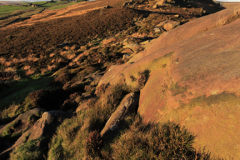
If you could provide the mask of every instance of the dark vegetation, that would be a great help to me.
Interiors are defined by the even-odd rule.
[[[152,124],[146,125],[142,122],[141,117],[137,115],[131,115],[125,118],[121,123],[122,124],[118,131],[114,132],[113,134],[106,137],[100,137],[100,130],[110,116],[116,105],[109,105],[114,103],[122,97],[118,94],[123,88],[125,86],[117,86],[113,88],[107,88],[104,95],[103,93],[95,102],[95,105],[84,111],[77,113],[77,116],[71,119],[64,121],[57,131],[55,136],[53,137],[48,155],[50,159],[75,159],[78,157],[84,157],[88,159],[167,159],[171,158],[182,159],[210,159],[210,154],[203,151],[196,151],[192,146],[194,140],[194,136],[181,126],[171,123],[164,124],[161,126]]]
[[[123,8],[125,9],[117,8],[119,9],[115,9],[102,10],[98,10],[92,11],[82,16],[77,16],[68,18],[64,18],[55,20],[45,23],[39,23],[34,26],[20,27],[16,29],[11,29],[0,33],[1,41],[0,39],[1,47],[1,54],[4,54],[5,57],[9,57],[13,55],[14,57],[23,58],[30,54],[45,55],[50,54],[52,50],[49,51],[48,49],[55,48],[60,44],[66,41],[77,43],[80,45],[84,45],[92,39],[98,37],[103,38],[119,31],[129,28],[132,24],[132,19],[135,17],[139,17],[140,14],[138,12],[131,9]],[[8,35],[10,38],[6,39]]]
[[[134,44],[138,46],[136,53],[145,48],[141,43],[158,37],[165,31],[154,32],[155,25],[168,19],[180,22],[182,24],[192,19],[203,15],[203,7],[194,8],[179,2],[182,6],[177,6],[178,4],[164,6],[163,9],[169,11],[151,12],[147,8],[140,10],[136,7],[126,7],[122,8],[116,7],[91,11],[84,15],[53,20],[35,25],[8,29],[0,32],[0,130],[19,115],[35,108],[43,108],[47,111],[55,110],[70,111],[76,115],[71,118],[67,119],[57,128],[56,132],[48,134],[54,136],[46,139],[51,143],[45,145],[43,150],[38,145],[42,139],[29,140],[17,147],[10,155],[11,159],[110,159],[211,159],[209,153],[197,150],[192,147],[195,136],[188,132],[185,128],[173,123],[161,124],[144,124],[139,115],[129,115],[121,121],[118,130],[104,137],[100,137],[100,132],[124,96],[128,93],[133,92],[130,87],[124,85],[111,86],[106,84],[96,87],[103,74],[113,65],[127,62],[129,58],[123,59],[126,44]],[[0,152],[10,147],[26,130],[18,132],[17,127],[22,126],[15,123],[7,129],[6,135],[0,135]],[[131,77],[132,81],[138,84],[137,92],[143,88],[149,77],[150,71],[146,70],[138,73],[138,77]],[[41,116],[30,116],[28,120],[27,126],[31,128]],[[76,108],[87,102],[87,106],[76,113]],[[129,48],[129,57],[134,54],[134,49]],[[180,7],[189,7],[186,11]],[[146,4],[144,0],[139,4]]]

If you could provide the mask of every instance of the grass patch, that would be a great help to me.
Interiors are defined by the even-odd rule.
[[[86,155],[86,153],[84,149],[85,144],[85,140],[88,134],[88,121],[87,117],[88,112],[84,111],[79,113],[78,114],[77,116],[70,119],[65,120],[58,128],[55,136],[53,136],[48,154],[48,160],[53,160],[51,159],[58,160],[56,159],[62,160],[73,159],[77,159]]]
[[[21,14],[20,17],[23,18],[28,17],[39,13],[44,9],[38,9],[31,11]]]
[[[210,153],[203,153],[195,150],[192,145],[194,141],[195,136],[193,135],[184,128],[179,125],[172,123],[166,123],[160,126],[158,125],[143,125],[141,118],[142,117],[136,116],[134,122],[130,125],[128,130],[121,135],[115,142],[111,144],[112,150],[113,151],[112,156],[113,159],[210,159]]]
[[[93,131],[89,131],[88,125],[89,120],[88,113],[85,111],[80,113],[76,117],[67,120],[59,127],[55,136],[53,137],[48,155],[49,160],[56,159],[54,160],[75,159],[81,158],[94,159],[194,159],[209,160],[211,159],[210,154],[203,151],[198,151],[192,147],[195,136],[179,125],[172,123],[166,123],[160,126],[158,125],[144,125],[139,115],[128,117],[127,127],[124,131],[120,131],[115,138],[102,139],[97,130]]]
[[[51,10],[64,8],[78,3],[79,2],[69,2],[69,3],[56,6],[49,8]]]
[[[180,86],[176,83],[172,83],[170,87],[170,90],[174,93],[171,95],[175,96],[179,94],[181,94],[187,91],[187,87],[186,86],[182,87]]]
[[[27,142],[26,143],[19,146],[12,152],[11,151],[10,158],[10,159],[15,160],[41,160],[45,159],[43,151],[39,149],[39,147],[37,145],[40,141],[44,139],[45,138],[38,138],[40,139],[31,140]]]
[[[65,7],[76,4],[82,1],[77,2],[73,2],[57,1],[52,1],[54,2],[48,1],[41,1],[39,2],[32,2],[32,4],[37,5],[37,7],[33,7],[28,5],[29,3],[16,4],[10,5],[6,5],[0,6],[0,15],[1,17],[5,15],[9,15],[15,12],[23,11],[28,10],[30,11],[24,14],[26,14],[31,15],[39,13],[39,9],[40,11],[45,8],[46,9],[52,9],[50,10],[63,8]],[[34,10],[38,10],[38,12],[34,12]],[[23,14],[21,17],[24,16]]]
[[[56,134],[52,139],[48,156],[48,160],[80,159],[143,159],[202,159],[206,160],[211,159],[210,154],[203,151],[197,151],[193,146],[195,136],[179,125],[169,122],[162,125],[144,124],[140,116],[138,115],[131,115],[125,118],[121,124],[119,130],[107,137],[103,138],[99,134],[101,130],[114,110],[119,100],[123,97],[124,89],[119,86],[116,86],[112,88],[106,86],[101,88],[100,97],[92,102],[89,109],[78,112],[77,116],[66,120],[58,128]]]
[[[11,105],[7,108],[0,112],[0,119],[3,119],[1,120],[6,119],[10,119],[15,116],[21,113],[18,112],[20,108],[21,108],[23,107],[19,104],[12,103],[14,104]]]
[[[17,104],[21,104],[27,96],[29,93],[42,89],[51,89],[55,87],[48,85],[52,82],[53,78],[47,75],[33,74],[35,75],[33,75],[29,77],[24,77],[20,80],[8,86],[4,91],[0,93],[0,110],[2,110],[6,108],[10,105],[14,103]]]
[[[60,1],[52,1],[54,2],[45,3],[40,6],[46,8],[51,8],[52,7],[64,4],[68,4],[68,2]]]
[[[31,9],[32,11],[33,7],[29,6],[27,7],[20,5],[2,5],[4,6],[0,6],[0,16],[1,16],[5,14],[10,14],[14,12],[14,11],[25,10],[30,10]]]
[[[115,110],[116,106],[123,96],[126,91],[125,86],[115,86],[113,87],[109,87],[102,90],[100,96],[96,99],[95,99],[93,103],[89,103],[90,107],[88,110],[78,112],[77,116],[73,118],[64,121],[62,125],[58,128],[55,136],[53,137],[48,155],[48,159],[75,159],[92,156],[97,157],[101,157],[100,151],[101,145],[101,139],[99,136],[100,132],[111,115]],[[93,135],[98,135],[97,137]]]
[[[42,5],[48,2],[49,1],[39,1],[37,2],[33,2],[33,4],[40,5]],[[23,4],[27,4],[29,3],[25,3]]]
[[[228,106],[233,106],[237,104],[240,104],[240,100],[234,93],[230,93],[222,92],[224,93],[209,96],[209,97],[204,96],[200,96],[193,99],[188,103],[184,104],[185,103],[181,103],[181,108],[188,107],[203,106],[210,106],[214,104],[227,103]]]

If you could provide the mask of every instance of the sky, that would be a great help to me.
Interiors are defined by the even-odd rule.
[[[1,1],[26,1],[30,2],[41,1],[51,1],[49,0],[0,0]],[[228,2],[240,2],[240,0],[217,0],[215,1]]]
[[[1,1],[25,1],[30,2],[43,1],[51,1],[49,0],[0,0]]]
[[[228,2],[240,2],[240,0],[217,0],[215,1]]]

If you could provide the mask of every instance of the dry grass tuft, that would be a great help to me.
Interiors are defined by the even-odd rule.
[[[139,77],[137,79],[139,89],[142,89],[147,81],[149,77],[150,71],[149,70],[145,70],[143,71],[138,73]]]
[[[184,128],[179,125],[172,123],[166,123],[161,126],[155,125],[144,125],[140,117],[136,115],[134,122],[130,125],[130,129],[121,135],[115,142],[111,144],[112,150],[113,151],[112,156],[113,159],[210,159],[210,154],[200,152],[195,150],[192,145],[194,141],[195,136],[194,136]]]
[[[14,103],[7,108],[2,111],[0,115],[0,119],[4,119],[11,118],[19,114],[18,112],[19,112],[21,108],[22,108],[20,104],[16,104]]]

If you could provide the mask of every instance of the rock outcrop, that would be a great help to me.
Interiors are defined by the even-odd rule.
[[[104,127],[100,134],[102,136],[104,136],[111,131],[114,131],[118,127],[120,120],[121,120],[128,114],[133,113],[136,108],[138,105],[139,99],[139,95],[136,93],[130,93],[126,95],[121,102],[114,113],[111,116]]]
[[[33,109],[28,111],[24,113],[19,115],[16,119],[4,126],[0,131],[0,132],[4,137],[7,134],[20,133],[27,129],[32,121],[36,120],[41,117],[42,113],[46,110],[42,108],[35,108]]]
[[[239,159],[240,129],[240,121],[239,117],[240,113],[240,84],[240,70],[239,66],[240,56],[240,22],[239,15],[240,5],[235,5],[219,12],[189,22],[170,31],[166,32],[157,39],[152,41],[147,49],[137,54],[133,57],[126,64],[112,66],[100,81],[98,85],[106,84],[115,85],[119,83],[125,83],[135,89],[139,86],[136,81],[132,81],[131,77],[138,77],[138,73],[146,70],[150,71],[149,79],[140,93],[140,99],[138,111],[145,122],[154,122],[163,123],[169,121],[181,124],[196,135],[195,147],[200,148],[204,147],[208,150],[215,156]]]
[[[24,113],[19,115],[16,119],[11,122],[3,127],[0,131],[1,135],[1,137],[6,138],[4,137],[10,136],[10,137],[15,134],[16,135],[20,135],[20,138],[13,144],[8,142],[8,139],[2,139],[1,141],[1,145],[4,146],[2,152],[0,152],[0,159],[7,159],[8,155],[9,157],[9,152],[10,152],[15,148],[26,141],[26,137],[30,134],[31,130],[32,129],[29,129],[37,119],[39,119],[44,111],[45,111],[45,109],[39,108],[35,108],[33,109],[28,111]]]
[[[72,113],[65,112],[56,110],[57,111],[52,110],[54,111],[45,112],[43,113],[41,118],[38,120],[36,122],[31,128],[23,128],[24,130],[29,129],[28,130],[24,132],[18,140],[10,147],[1,153],[0,154],[0,158],[7,158],[9,153],[10,152],[20,145],[25,143],[30,140],[33,140],[42,138],[44,138],[39,141],[38,146],[42,149],[46,149],[48,145],[49,140],[55,131],[57,127],[64,119],[72,117]],[[44,112],[44,109],[36,108],[34,109],[29,111],[19,116],[14,121],[9,124],[10,125],[16,121],[17,119],[19,122],[19,119],[24,122],[31,116],[37,114],[38,116],[39,112]]]
[[[62,120],[67,119],[65,118],[70,118],[72,115],[72,113],[65,112],[57,110],[56,111],[52,111],[46,112],[43,113],[42,118],[41,118],[36,122],[32,128],[32,131],[30,135],[29,136],[29,140],[35,139],[46,136],[49,136],[54,133],[55,130],[58,125],[61,124]]]

